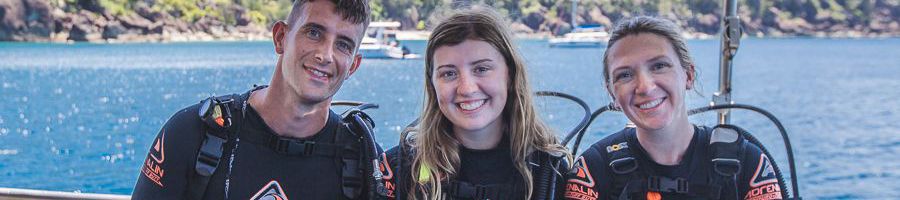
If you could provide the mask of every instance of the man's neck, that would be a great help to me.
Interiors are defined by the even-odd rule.
[[[645,130],[637,127],[637,138],[642,148],[648,153],[650,158],[656,162],[663,165],[676,165],[680,163],[690,144],[690,142],[694,136],[694,127],[687,120],[685,116],[682,120],[675,121],[669,126],[663,129],[657,130]]]
[[[267,126],[269,126],[277,135],[286,137],[297,138],[307,138],[313,136],[325,127],[330,113],[328,102],[312,105],[308,105],[304,104],[300,101],[298,96],[293,94],[288,87],[286,87],[273,80],[272,84],[267,88],[252,93],[249,102],[257,111]]]

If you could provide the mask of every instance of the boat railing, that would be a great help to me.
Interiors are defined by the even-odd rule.
[[[0,188],[0,200],[51,200],[49,199],[58,200],[76,200],[74,199],[83,200],[126,200],[131,198],[130,196],[126,195],[100,194],[72,192],[53,191],[26,189],[12,188]]]

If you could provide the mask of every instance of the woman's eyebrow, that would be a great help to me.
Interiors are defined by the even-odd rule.
[[[649,62],[653,62],[664,61],[671,62],[671,60],[667,57],[664,55],[659,55],[657,56],[652,58],[646,61]]]
[[[488,58],[484,58],[486,59],[482,59],[471,62],[470,65],[475,65],[480,63],[494,61]]]
[[[438,65],[440,66],[436,67],[435,71],[436,70],[443,68],[456,68],[456,66],[452,64],[446,64],[442,65]]]

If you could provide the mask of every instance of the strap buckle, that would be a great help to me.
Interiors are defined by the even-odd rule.
[[[674,179],[666,177],[655,176],[651,176],[647,178],[648,186],[648,190],[652,191],[661,192],[672,192],[682,194],[687,194],[689,191],[689,184],[687,180],[683,178],[676,178]]]
[[[620,158],[612,161],[610,164],[612,171],[618,174],[625,174],[630,173],[634,171],[638,168],[638,163],[637,163],[635,158],[633,157],[623,157],[625,158]]]
[[[205,176],[211,176],[215,171],[221,159],[223,151],[223,146],[226,141],[225,139],[218,137],[208,132],[206,134],[206,139],[204,140],[198,153],[197,161],[195,167],[196,172],[200,175]]]
[[[712,159],[713,167],[715,172],[721,175],[730,177],[735,175],[741,171],[741,163],[738,159],[714,158],[716,159]]]
[[[316,142],[312,141],[300,141],[290,140],[273,137],[272,145],[277,152],[284,153],[290,155],[294,155],[309,156],[313,154],[316,148]]]

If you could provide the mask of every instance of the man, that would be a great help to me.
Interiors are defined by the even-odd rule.
[[[371,140],[370,122],[356,116],[344,118],[330,110],[330,101],[345,80],[359,68],[361,56],[356,52],[368,24],[369,9],[366,1],[312,0],[296,0],[287,20],[277,22],[273,28],[273,39],[278,62],[269,86],[258,87],[244,94],[211,98],[177,112],[164,126],[152,144],[133,194],[135,199],[373,199],[384,189],[376,165],[381,148]]]

